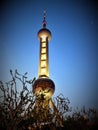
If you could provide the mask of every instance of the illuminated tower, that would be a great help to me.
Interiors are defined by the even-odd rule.
[[[54,93],[55,89],[55,85],[53,81],[49,78],[49,53],[48,55],[49,50],[48,45],[51,38],[51,34],[50,29],[49,31],[46,27],[46,13],[44,10],[44,14],[43,25],[42,29],[39,30],[38,34],[38,38],[40,42],[40,49],[39,64],[38,75],[38,79],[36,80],[35,81],[33,85],[33,92],[36,97],[35,106],[36,110],[39,111],[39,115],[40,113],[40,102],[41,104],[41,109],[44,108],[48,110],[50,106],[52,108],[55,114],[60,125],[61,126],[63,126],[62,120],[57,109],[52,100],[52,96]]]
[[[50,99],[53,94],[55,89],[55,85],[53,81],[49,78],[49,61],[48,48],[49,50],[48,45],[51,38],[51,33],[46,27],[46,14],[44,10],[44,17],[42,30],[41,28],[38,33],[38,38],[40,42],[40,50],[39,63],[38,78],[35,82],[33,86],[33,91],[35,95],[41,95],[43,94],[45,99],[47,100]]]

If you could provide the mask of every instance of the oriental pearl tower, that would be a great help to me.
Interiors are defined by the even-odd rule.
[[[51,39],[51,32],[50,30],[46,28],[46,11],[44,11],[44,16],[42,24],[42,28],[39,30],[37,35],[40,42],[40,45],[39,60],[38,77],[33,84],[33,93],[36,97],[35,106],[36,110],[40,109],[40,102],[41,104],[41,108],[49,109],[50,106],[53,110],[55,114],[60,125],[61,126],[63,126],[62,120],[57,109],[52,100],[52,96],[54,93],[55,89],[55,85],[52,79],[50,79],[49,74],[49,49],[48,45],[49,47],[49,42]]]

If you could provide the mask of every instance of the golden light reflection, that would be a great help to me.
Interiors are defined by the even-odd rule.
[[[41,61],[41,67],[46,67],[46,61]]]
[[[46,73],[46,68],[41,68],[41,75],[45,75]]]
[[[46,54],[42,54],[44,55],[41,55],[41,60],[46,60]]]
[[[46,48],[42,48],[41,52],[44,53],[46,53]]]
[[[46,42],[44,42],[43,44],[42,42],[42,47],[46,47]]]
[[[46,41],[46,35],[43,35],[42,38],[42,42],[45,41]]]

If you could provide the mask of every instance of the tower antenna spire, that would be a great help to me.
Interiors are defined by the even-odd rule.
[[[43,28],[46,28],[46,10],[44,10],[44,15],[43,24]]]
[[[36,97],[37,101],[36,99],[34,109],[36,113],[36,114],[40,114],[40,107],[42,112],[43,110],[45,115],[46,116],[42,115],[41,115],[39,119],[39,123],[50,123],[48,124],[52,123],[48,120],[47,121],[47,116],[52,114],[50,110],[50,108],[52,108],[54,112],[56,117],[57,117],[58,123],[62,127],[63,127],[63,123],[62,118],[61,118],[57,109],[52,100],[52,96],[54,93],[55,89],[55,85],[53,81],[49,78],[49,49],[48,44],[49,46],[49,42],[51,39],[51,34],[50,30],[46,28],[46,10],[44,10],[43,21],[43,27],[39,30],[37,36],[38,34],[38,38],[40,42],[39,61],[38,77],[37,81],[36,79],[33,85],[33,93]]]

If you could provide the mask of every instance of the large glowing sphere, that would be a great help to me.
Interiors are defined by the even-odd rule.
[[[39,30],[38,35],[39,41],[42,37],[42,39],[48,38],[48,41],[50,41],[51,37],[51,33],[48,29],[44,28],[43,28]]]
[[[33,92],[35,96],[38,96],[43,95],[45,99],[47,99],[51,98],[55,90],[55,85],[53,81],[51,79],[47,78],[39,78],[34,82],[33,87]]]

